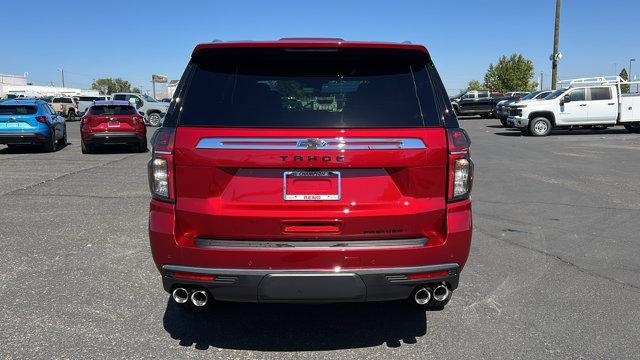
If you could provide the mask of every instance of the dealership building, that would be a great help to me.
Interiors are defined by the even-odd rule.
[[[18,96],[32,97],[47,96],[57,96],[61,95],[74,96],[83,95],[94,96],[98,96],[99,94],[97,90],[85,90],[77,88],[32,85],[27,80],[27,75],[18,75],[0,74],[0,98],[10,94]]]

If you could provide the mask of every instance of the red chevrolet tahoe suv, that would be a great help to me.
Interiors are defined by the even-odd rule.
[[[426,48],[420,45],[370,42],[350,42],[339,39],[284,39],[270,42],[218,42],[197,45],[181,79],[162,127],[154,134],[152,158],[149,163],[150,203],[149,230],[151,250],[166,289],[177,303],[204,306],[210,300],[250,302],[349,302],[407,299],[422,306],[442,308],[449,300],[468,256],[472,234],[471,191],[473,170],[467,133],[460,128],[443,85]]]
[[[127,101],[108,100],[110,101],[95,101],[83,116],[81,124],[81,149],[83,154],[93,153],[96,146],[108,144],[112,144],[133,145],[138,152],[148,152],[146,127],[143,116]]]

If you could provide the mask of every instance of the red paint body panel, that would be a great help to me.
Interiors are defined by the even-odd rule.
[[[159,267],[166,264],[222,268],[288,269],[315,269],[417,266],[453,262],[463,266],[468,256],[471,236],[471,209],[469,200],[451,204],[446,203],[447,140],[444,128],[394,129],[239,129],[179,127],[176,131],[174,151],[176,187],[176,201],[174,205],[152,200],[150,218],[150,235],[154,258]],[[236,137],[249,138],[331,137],[359,138],[420,138],[425,144],[427,149],[381,150],[295,150],[228,150],[195,148],[201,138]],[[429,240],[425,247],[392,249],[288,250],[207,249],[195,247],[194,238],[250,240],[294,239],[308,240],[417,238],[425,236]],[[283,170],[313,168],[334,169],[342,172],[342,199],[337,201],[311,201],[293,202],[282,200]],[[302,228],[287,232],[287,222],[321,223],[333,220],[340,225],[330,229],[310,227],[306,233]],[[344,162],[319,163],[306,161],[307,156],[327,156],[344,156]],[[283,161],[281,156],[303,156],[304,162]]]
[[[428,51],[425,46],[417,44],[381,42],[347,41],[340,39],[326,39],[292,38],[275,41],[247,41],[225,42],[204,43],[196,46],[192,55],[203,49],[220,48],[258,48],[263,47],[300,48],[369,48],[392,49],[404,49],[421,51],[428,55]]]
[[[291,269],[324,270],[333,269],[338,266],[344,269],[354,268],[378,268],[416,266],[449,263],[458,263],[462,269],[468,258],[472,234],[471,209],[470,199],[447,205],[447,215],[444,233],[429,239],[427,246],[411,248],[387,249],[298,250],[283,250],[279,249],[259,250],[218,250],[197,248],[193,246],[179,245],[173,204],[151,200],[149,232],[153,257],[159,270],[166,264],[216,268],[243,269]]]

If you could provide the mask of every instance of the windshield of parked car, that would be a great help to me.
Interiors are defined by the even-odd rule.
[[[18,105],[0,105],[0,115],[30,115],[34,114],[38,111],[35,106]]]
[[[540,91],[534,91],[536,92],[532,92],[523,97],[522,96],[522,100],[529,100],[535,98],[535,96],[536,96],[542,92]]]
[[[89,114],[96,115],[132,115],[137,113],[133,106],[123,105],[102,105],[98,106],[92,106]]]
[[[564,93],[567,89],[565,88],[561,88],[563,89],[558,89],[554,91],[548,95],[543,99],[547,100],[554,99],[558,97]]]
[[[150,96],[145,94],[139,96],[143,97],[142,98],[149,102],[157,102],[157,100],[156,100]]]

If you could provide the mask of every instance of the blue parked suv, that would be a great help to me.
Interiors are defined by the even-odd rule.
[[[46,152],[52,152],[67,144],[67,133],[65,119],[54,111],[48,103],[42,100],[10,100],[6,101],[0,101],[0,144],[6,144],[10,147],[22,144],[36,144],[41,145]]]

